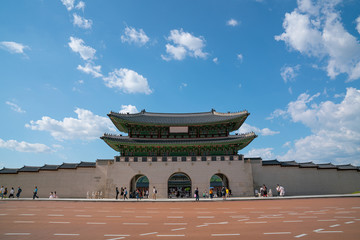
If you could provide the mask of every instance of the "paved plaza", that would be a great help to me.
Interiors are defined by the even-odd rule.
[[[182,201],[166,202],[144,202],[125,201],[111,202],[101,201],[97,202],[89,201],[40,201],[36,200],[22,201],[0,201],[0,239],[111,239],[115,240],[120,239],[281,239],[359,239],[360,229],[360,197],[355,197],[341,198],[280,199],[250,201],[214,201],[186,202]]]

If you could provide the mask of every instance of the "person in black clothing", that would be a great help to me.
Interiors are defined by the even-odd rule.
[[[119,191],[118,187],[116,187],[116,199],[118,199]]]
[[[199,192],[198,188],[196,188],[195,193],[196,201],[199,201]]]
[[[19,198],[22,191],[22,190],[19,185],[17,192],[16,197]]]

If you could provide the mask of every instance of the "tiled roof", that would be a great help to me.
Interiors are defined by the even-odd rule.
[[[76,166],[79,167],[96,167],[96,162],[81,162]]]
[[[76,169],[78,165],[77,163],[64,163],[58,167],[60,168],[58,169]]]
[[[314,162],[305,162],[303,163],[299,163],[299,167],[302,168],[317,168],[318,166],[319,165],[312,163]]]
[[[20,172],[37,172],[39,171],[41,167],[33,166],[25,166],[21,168],[17,171]]]
[[[337,169],[340,170],[358,170],[358,168],[350,164],[346,164],[348,165],[337,165]]]
[[[143,111],[139,113],[131,114],[125,114],[113,112],[110,112],[109,116],[113,116],[130,122],[141,123],[146,123],[164,125],[177,125],[198,124],[218,122],[226,121],[249,115],[248,111],[244,111],[235,113],[218,113],[214,110],[209,112],[195,113],[155,113]]]
[[[360,166],[354,166],[350,164],[344,165],[334,165],[331,163],[326,163],[316,164],[312,162],[297,163],[296,161],[289,161],[281,162],[277,160],[263,160],[262,163],[263,166],[266,166],[279,165],[282,167],[291,167],[308,168],[327,169],[347,170],[355,170],[360,171]]]
[[[262,165],[281,165],[281,164],[278,160],[274,159],[276,160],[270,160],[262,161]]]
[[[254,137],[252,138],[258,137],[253,133],[248,133],[250,134],[234,135],[230,135],[227,137],[208,138],[204,138],[188,139],[190,138],[182,139],[162,139],[140,138],[130,138],[127,136],[111,135],[105,134],[100,138],[104,140],[108,139],[113,141],[117,141],[122,143],[135,144],[141,145],[142,144],[161,144],[165,145],[182,144],[202,144],[200,143],[206,144],[226,142],[232,142],[240,139],[244,139]]]
[[[337,166],[330,163],[325,163],[321,164],[317,164],[319,170],[320,169],[336,169],[337,167]]]
[[[16,174],[18,171],[18,169],[12,168],[4,168],[0,170],[0,174]]]
[[[287,161],[285,162],[280,162],[282,167],[298,167],[299,165],[300,164],[295,161]]]
[[[49,165],[45,164],[44,166],[39,169],[42,170],[57,170],[59,167],[59,165]]]
[[[147,112],[144,110],[139,113],[131,114],[125,114],[114,112],[110,112],[108,115],[116,127],[122,132],[128,132],[128,124],[148,125],[163,126],[178,126],[209,125],[221,123],[235,123],[230,131],[231,132],[237,130],[243,123],[250,113],[246,111],[239,112],[233,113],[219,113],[214,110],[209,112],[193,113],[157,113]]]

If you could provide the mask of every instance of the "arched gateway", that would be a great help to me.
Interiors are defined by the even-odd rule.
[[[151,180],[149,185],[158,187],[160,197],[191,197],[195,186],[204,191],[209,189],[209,172],[227,172],[227,176],[216,173],[215,178],[220,178],[223,185],[229,186],[229,179],[243,183],[235,186],[244,186],[243,182],[247,182],[246,192],[253,192],[252,185],[252,179],[243,179],[249,169],[244,166],[243,155],[238,155],[238,151],[244,148],[257,136],[253,133],[230,135],[239,128],[250,114],[246,111],[231,113],[218,113],[213,108],[210,112],[192,113],[151,113],[144,110],[136,114],[110,112],[108,116],[119,131],[124,132],[128,136],[105,134],[101,137],[110,147],[119,152],[120,156],[115,156],[115,162],[125,162],[124,168],[129,168],[131,173],[140,172],[131,181],[131,191],[136,190],[136,183],[141,176],[143,172],[149,172]],[[174,169],[180,169],[169,177],[164,176],[170,172],[174,172]],[[238,188],[233,192],[244,193],[244,189]],[[181,169],[185,169],[190,175],[183,173]],[[189,175],[197,178],[190,179]]]
[[[218,197],[221,193],[221,191],[222,187],[229,188],[230,190],[229,181],[228,179],[224,174],[218,173],[212,176],[210,180],[210,188],[212,188],[215,195],[216,194]]]
[[[149,180],[145,175],[139,174],[133,177],[130,182],[130,193],[128,194],[131,194],[130,197],[135,197],[135,194],[134,194],[136,190],[139,190],[142,197],[146,194],[145,193],[149,190]]]
[[[187,198],[191,197],[192,190],[191,185],[192,185],[190,177],[184,173],[179,172],[181,173],[175,173],[169,177],[168,184],[168,198]]]

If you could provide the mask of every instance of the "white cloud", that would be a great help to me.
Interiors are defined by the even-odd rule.
[[[162,58],[167,61],[174,59],[175,60],[183,60],[187,56],[189,56],[197,58],[201,58],[205,59],[207,57],[208,53],[202,51],[205,46],[205,41],[202,36],[196,37],[189,33],[182,30],[184,29],[177,30],[175,29],[170,31],[170,36],[166,39],[173,44],[166,44],[166,48],[167,56],[161,55]]]
[[[293,67],[291,66],[283,66],[280,71],[282,72],[280,74],[284,81],[286,83],[290,81],[294,81],[296,76],[298,75],[297,71],[298,72],[300,68],[300,65],[297,65]]]
[[[273,148],[261,148],[259,149],[252,149],[248,151],[249,152],[243,155],[246,157],[260,157],[265,160],[267,160],[274,159]]]
[[[189,85],[186,83],[181,83],[180,88],[181,91],[182,89],[187,87]]]
[[[79,1],[79,2],[76,6],[75,8],[79,10],[81,9],[83,12],[86,5],[83,1]]]
[[[282,116],[289,119],[294,122],[302,123],[311,130],[312,134],[308,136],[295,140],[293,146],[286,154],[277,158],[287,160],[326,162],[332,162],[339,164],[352,163],[356,165],[360,164],[359,158],[360,154],[360,90],[353,88],[348,88],[344,99],[338,104],[331,101],[326,101],[318,104],[313,102],[319,94],[311,96],[305,93],[300,95],[296,101],[289,103],[286,110],[279,110],[280,114],[273,114],[278,116]]]
[[[232,27],[239,25],[239,22],[238,21],[234,19],[229,19],[231,20],[228,20],[226,24],[229,26],[234,26]]]
[[[80,54],[80,55],[83,60],[87,60],[94,59],[95,57],[96,50],[88,46],[84,45],[84,41],[81,39],[73,37],[70,37],[70,41],[68,44],[69,46],[72,50],[73,51]]]
[[[30,124],[26,124],[25,126],[33,130],[44,131],[50,132],[51,136],[58,140],[67,140],[72,139],[91,140],[98,139],[105,132],[116,132],[109,118],[100,116],[94,114],[90,111],[85,109],[76,108],[75,113],[77,114],[77,118],[68,117],[60,121],[51,118],[47,116],[42,117],[40,120],[35,121],[31,121]]]
[[[241,54],[237,54],[237,58],[242,64],[243,60],[243,55]]]
[[[84,18],[80,16],[75,13],[73,15],[74,18],[73,23],[74,25],[84,29],[90,29],[92,26],[92,20],[89,20]]]
[[[344,73],[348,75],[348,80],[351,81],[360,78],[360,42],[352,35],[346,31],[341,21],[340,12],[335,9],[340,1],[319,1],[313,2],[309,0],[298,0],[298,8],[294,9],[291,13],[286,13],[285,18],[283,23],[284,33],[274,37],[278,41],[283,40],[290,48],[310,57],[317,57],[320,62],[327,61],[326,71],[328,76],[333,79],[340,74]]]
[[[112,72],[110,72],[108,77],[104,77],[103,80],[105,81],[105,85],[110,88],[117,88],[126,93],[141,93],[150,94],[153,92],[152,91],[149,87],[147,79],[141,75],[134,71],[129,69],[123,68],[119,68],[121,69],[116,69]]]
[[[61,0],[61,1],[65,6],[69,12],[71,10],[74,8],[74,4],[75,0]]]
[[[3,41],[1,42],[0,43],[0,48],[2,48],[10,52],[10,53],[25,54],[24,51],[26,49],[30,49],[29,47],[20,43],[8,41]]]
[[[10,106],[13,111],[20,113],[25,113],[26,111],[21,108],[21,107],[14,103],[9,101],[6,101],[6,104]]]
[[[254,133],[259,134],[263,136],[268,136],[273,135],[281,133],[277,131],[273,131],[268,128],[259,129],[259,128],[252,126],[246,123],[244,123],[240,128],[239,130],[235,131],[235,133],[239,133],[239,134],[251,132],[256,132]]]
[[[122,42],[134,43],[139,45],[142,46],[146,44],[149,40],[149,38],[142,29],[139,29],[138,31],[134,28],[130,27],[126,27],[124,33],[121,37]]]
[[[214,59],[213,57],[213,62],[217,64],[219,63],[218,58],[216,56]]]
[[[132,114],[137,113],[139,112],[136,107],[137,106],[130,105],[130,104],[128,105],[121,105],[121,108],[120,113],[128,113]]]
[[[96,66],[95,66],[91,63],[86,63],[85,66],[78,65],[77,69],[85,73],[90,74],[94,77],[96,78],[104,76],[101,73],[101,67],[100,65]]]
[[[0,138],[0,148],[3,148],[19,152],[28,152],[41,153],[45,153],[52,152],[52,149],[49,147],[43,144],[37,143],[30,143],[22,141],[23,142],[19,142],[15,140],[11,140],[5,141],[4,140]]]
[[[356,29],[360,35],[360,15],[357,19],[356,17]]]

